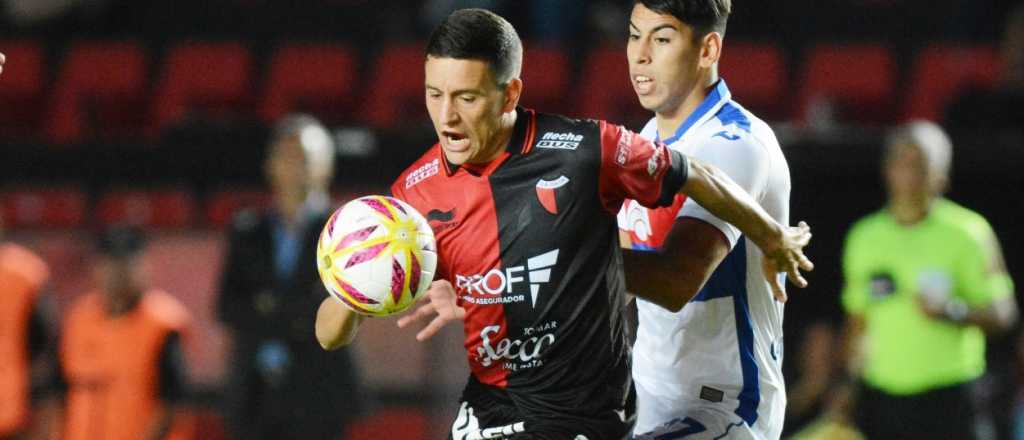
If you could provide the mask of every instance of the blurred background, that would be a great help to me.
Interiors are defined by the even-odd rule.
[[[512,21],[525,41],[524,104],[548,112],[612,120],[638,131],[650,115],[640,108],[628,81],[624,45],[630,1],[510,0],[176,0],[0,0],[0,51],[8,56],[0,82],[0,201],[4,238],[39,253],[52,273],[44,294],[52,300],[54,332],[69,304],[92,287],[93,234],[105,225],[131,223],[143,226],[151,238],[143,260],[152,273],[152,283],[180,300],[192,314],[194,335],[184,345],[193,392],[194,438],[217,439],[226,435],[221,402],[230,371],[232,336],[218,320],[216,310],[228,226],[237,211],[269,204],[263,164],[274,122],[293,112],[306,112],[322,120],[337,143],[336,173],[330,188],[335,205],[359,195],[384,192],[392,179],[436,140],[422,102],[422,48],[429,31],[455,7],[488,7]],[[942,123],[955,143],[951,199],[980,212],[991,222],[1002,244],[1010,273],[1018,283],[1024,282],[1024,232],[1017,227],[1024,210],[1024,24],[1020,2],[997,0],[734,1],[720,72],[738,101],[773,125],[789,162],[793,181],[792,219],[809,221],[816,235],[809,253],[816,264],[809,289],[793,293],[786,311],[786,373],[791,387],[811,374],[838,374],[837,333],[842,324],[840,259],[843,237],[853,221],[881,207],[886,199],[879,170],[882,139],[888,127],[918,117]],[[363,402],[360,414],[346,427],[347,438],[443,438],[468,373],[459,329],[451,328],[427,344],[415,342],[414,331],[397,329],[392,319],[368,321],[351,350],[363,388],[349,398]],[[1019,329],[989,340],[989,369],[980,398],[989,407],[989,438],[1012,438],[1016,409],[1024,399],[1024,364]],[[799,413],[788,419],[795,427],[818,412],[828,387],[813,387]]]

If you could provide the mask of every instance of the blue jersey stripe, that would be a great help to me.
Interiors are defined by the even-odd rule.
[[[716,115],[723,127],[724,127],[734,124],[740,129],[749,133],[751,132],[751,121],[743,111],[732,102],[730,101],[723,105],[723,106]]]
[[[741,391],[738,397],[739,403],[735,413],[751,427],[758,418],[757,410],[760,402],[759,376],[754,349],[754,335],[748,300],[748,292],[746,283],[747,271],[746,240],[741,236],[733,249],[716,269],[708,281],[693,301],[706,301],[717,298],[732,297],[734,302],[735,323],[743,383]]]
[[[734,307],[737,336],[740,361],[743,378],[743,386],[739,396],[739,405],[735,412],[740,417],[750,426],[754,425],[758,417],[757,409],[760,402],[760,393],[758,375],[758,367],[754,351],[754,339],[752,323],[750,314],[747,289],[744,276],[743,289],[735,291],[734,300]],[[745,255],[746,242],[741,238],[734,250],[738,250]],[[743,258],[743,273],[746,274],[746,258]]]

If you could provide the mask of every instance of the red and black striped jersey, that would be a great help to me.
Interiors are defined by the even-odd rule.
[[[449,280],[456,289],[460,303],[466,310],[464,343],[475,380],[506,394],[526,413],[591,414],[611,408],[621,409],[630,386],[627,343],[622,312],[625,301],[616,215],[627,196],[649,206],[668,206],[686,179],[686,159],[680,154],[605,121],[571,119],[518,108],[514,133],[506,151],[497,159],[485,165],[450,166],[437,144],[397,178],[391,192],[424,214],[435,232],[439,256],[436,279]]]

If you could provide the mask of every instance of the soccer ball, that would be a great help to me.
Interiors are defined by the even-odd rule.
[[[381,317],[399,313],[407,309],[426,292],[433,279],[437,261],[435,238],[429,224],[421,214],[404,202],[387,196],[366,196],[348,202],[333,213],[323,228],[317,247],[317,263],[320,277],[328,292],[355,312],[363,315]]]

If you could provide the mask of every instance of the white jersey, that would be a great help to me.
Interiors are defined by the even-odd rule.
[[[694,414],[720,414],[720,426],[729,426],[729,438],[777,439],[781,435],[786,401],[784,380],[781,372],[783,305],[775,300],[761,270],[762,252],[733,226],[716,217],[692,200],[686,200],[676,217],[695,217],[714,226],[727,238],[732,249],[697,296],[676,314],[638,298],[639,327],[633,353],[633,372],[638,394],[638,419],[634,432],[639,435]],[[788,166],[771,128],[731,99],[731,95],[724,81],[720,81],[705,100],[665,143],[674,149],[721,169],[749,193],[778,223],[789,224],[788,211],[791,184]],[[652,233],[646,209],[629,200],[620,213],[620,227],[629,230],[641,229],[643,234]],[[640,133],[647,138],[657,138],[656,122],[652,119]],[[710,421],[697,421],[707,425],[716,425]]]

